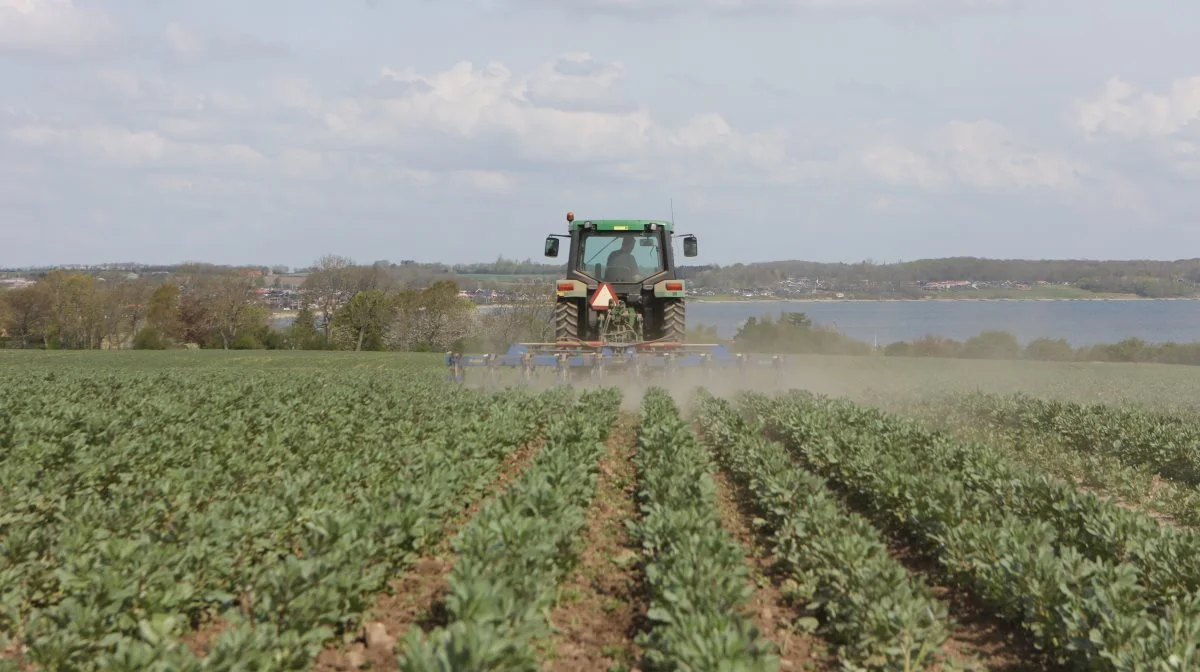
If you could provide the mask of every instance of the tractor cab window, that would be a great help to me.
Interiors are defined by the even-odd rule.
[[[583,238],[579,262],[579,270],[604,281],[622,283],[637,282],[665,269],[663,256],[658,235],[653,233],[631,232],[594,232]]]

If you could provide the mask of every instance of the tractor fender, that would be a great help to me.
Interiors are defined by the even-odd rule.
[[[561,279],[556,281],[556,296],[559,298],[586,298],[588,288],[586,284],[580,281],[572,279]]]
[[[684,280],[680,279],[668,279],[656,283],[653,287],[654,296],[657,298],[685,298],[686,294],[686,285]]]

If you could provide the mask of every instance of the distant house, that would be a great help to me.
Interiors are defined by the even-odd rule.
[[[275,275],[267,277],[268,284],[273,284],[277,282],[279,287],[283,289],[300,289],[308,275],[302,274],[289,274],[287,275]]]
[[[938,281],[928,282],[924,284],[924,287],[930,289],[948,289],[972,286],[972,282],[968,280],[959,280],[955,281]]]

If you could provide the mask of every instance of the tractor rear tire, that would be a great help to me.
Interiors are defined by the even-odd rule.
[[[557,300],[555,311],[555,337],[557,341],[580,340],[580,313],[578,301],[573,299]]]
[[[668,299],[664,301],[662,314],[663,318],[661,332],[664,341],[683,343],[686,333],[685,303],[683,299]]]

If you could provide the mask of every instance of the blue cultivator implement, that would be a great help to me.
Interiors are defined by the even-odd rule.
[[[756,358],[731,352],[723,345],[640,342],[633,344],[564,342],[560,343],[513,343],[505,354],[452,355],[449,361],[454,379],[463,382],[466,368],[482,368],[487,379],[496,381],[499,371],[506,369],[520,370],[524,381],[531,382],[553,372],[555,382],[564,383],[583,378],[602,383],[610,374],[645,380],[670,380],[683,370],[705,373],[710,377],[721,370],[744,371],[766,367],[782,371],[782,357]]]

